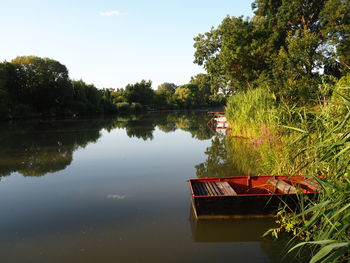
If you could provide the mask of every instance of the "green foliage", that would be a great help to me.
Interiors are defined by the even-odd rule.
[[[155,92],[152,88],[152,82],[143,80],[134,84],[129,84],[123,89],[97,89],[94,85],[86,83],[82,80],[70,80],[67,68],[57,61],[51,59],[32,56],[21,56],[9,62],[0,63],[0,119],[14,118],[30,116],[38,116],[77,115],[119,113],[123,114],[140,112],[146,109],[176,109],[180,106],[184,108],[193,108],[211,104],[220,106],[223,102],[222,97],[218,96],[212,96],[212,87],[206,83],[206,77],[199,75],[192,79],[192,83],[183,86],[181,90],[176,93],[177,87],[174,83],[162,83]]]
[[[188,87],[179,86],[174,94],[175,101],[180,105],[184,107],[186,107],[190,106],[192,102],[191,91]]]
[[[195,63],[203,65],[212,79],[221,84],[221,93],[225,95],[233,94],[237,91],[266,85],[270,87],[278,97],[283,99],[290,103],[306,104],[310,100],[318,99],[317,85],[321,83],[321,75],[327,75],[339,77],[349,71],[350,51],[350,21],[349,17],[350,9],[349,0],[326,0],[316,1],[298,0],[286,1],[256,0],[253,4],[254,15],[251,19],[240,17],[231,17],[227,16],[217,28],[213,28],[209,31],[194,38],[195,56]]]
[[[143,80],[142,81],[134,84],[128,84],[125,89],[125,96],[128,102],[135,102],[140,103],[144,105],[151,105],[153,102],[154,96],[154,92],[152,88],[152,82]]]
[[[112,99],[109,91],[103,90],[98,90],[95,86],[91,84],[87,84],[81,80],[77,81],[72,81],[72,85],[74,93],[72,101],[70,102],[71,108],[74,112],[81,114],[94,113],[101,113],[108,112],[112,113],[116,111],[115,107],[112,103]]]
[[[70,81],[68,74],[68,69],[57,61],[47,58],[42,58],[31,56],[24,56],[15,58],[11,63],[5,62],[0,64],[0,118],[4,118],[23,117],[40,114],[45,115],[65,115],[78,114],[80,115],[102,113],[115,113],[116,109],[112,102],[112,95],[110,90],[99,90],[93,85],[89,85],[82,81]]]
[[[170,83],[166,82],[164,83],[163,83],[159,85],[157,90],[160,91],[168,91],[172,94],[174,93],[177,87],[178,86],[173,83]]]
[[[72,89],[68,74],[68,69],[57,61],[47,58],[42,58],[31,56],[28,57],[18,57],[11,62],[15,68],[16,76],[15,85],[11,86],[9,92],[14,99],[20,103],[28,105],[39,111],[47,111],[59,109],[63,106],[64,102],[72,97]]]
[[[201,92],[198,85],[189,83],[191,84],[186,84],[181,86],[177,88],[174,94],[174,100],[180,105],[185,108],[190,107],[205,105],[205,101],[204,103],[202,96],[201,98]]]
[[[124,114],[129,112],[130,110],[130,104],[127,102],[120,102],[115,104],[118,112],[120,113],[124,113]]]
[[[173,101],[173,94],[170,90],[161,88],[155,91],[154,100],[155,105],[164,106],[171,104]]]
[[[216,29],[211,28],[211,31],[204,34],[200,34],[194,38],[195,42],[194,47],[196,48],[195,57],[195,63],[202,65],[213,78],[218,79],[222,78],[225,84],[222,87],[222,92],[227,95],[237,90],[253,87],[254,81],[258,79],[260,74],[266,69],[266,60],[263,42],[265,38],[264,33],[260,31],[255,22],[247,19],[245,20],[241,17],[237,18],[228,16],[222,22],[220,26]]]
[[[220,87],[215,81],[209,74],[199,74],[191,78],[190,84],[196,85],[198,87],[198,91],[197,93],[199,104],[206,105],[223,105],[225,101],[224,97],[223,95],[219,93]]]
[[[0,118],[3,117],[7,116],[10,112],[10,97],[8,93],[8,86],[10,75],[9,69],[8,68],[8,64],[10,63],[0,63]]]

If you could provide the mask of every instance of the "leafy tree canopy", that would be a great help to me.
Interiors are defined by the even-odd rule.
[[[152,83],[149,79],[149,81],[141,80],[143,81],[133,84],[128,84],[125,89],[125,96],[129,102],[135,102],[140,103],[144,105],[149,105],[153,103],[153,98],[154,92],[152,88]]]
[[[350,51],[350,0],[322,0],[318,1],[306,0],[255,0],[252,5],[255,14],[252,18],[234,17],[227,16],[217,28],[213,28],[208,32],[199,35],[194,38],[195,56],[195,63],[204,66],[210,76],[218,82],[222,83],[226,94],[231,94],[238,90],[252,88],[263,83],[272,87],[276,93],[282,96],[299,96],[307,98],[315,91],[322,75],[328,75],[339,77],[349,71]],[[294,94],[289,94],[296,89],[300,89]],[[310,86],[315,88],[310,90]]]
[[[48,58],[41,58],[33,56],[24,56],[22,57],[18,57],[11,61],[15,68],[16,78],[16,84],[11,86],[11,90],[9,92],[21,102],[31,106],[39,111],[45,111],[57,107],[61,107],[65,100],[73,95],[67,68],[59,62]]]
[[[167,82],[163,83],[159,85],[157,90],[166,90],[172,93],[172,95],[175,91],[177,87],[177,85],[173,83],[170,83]]]

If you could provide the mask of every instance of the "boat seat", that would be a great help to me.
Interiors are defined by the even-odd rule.
[[[297,189],[293,186],[282,180],[277,179],[273,178],[272,178],[267,182],[272,185],[277,189],[281,191],[282,193],[287,194],[295,194],[297,193]]]
[[[237,195],[237,194],[233,188],[231,187],[229,183],[224,181],[219,181],[221,182],[215,182],[215,183],[221,191],[223,195]]]
[[[316,180],[309,178],[311,179],[302,179],[296,180],[297,183],[307,186],[309,188],[314,191],[318,191],[320,190],[320,186],[317,182]]]
[[[216,182],[210,181],[212,182],[196,182],[192,184],[194,192],[195,195],[202,196],[228,196],[237,195],[236,191],[231,187],[229,183],[224,181]]]

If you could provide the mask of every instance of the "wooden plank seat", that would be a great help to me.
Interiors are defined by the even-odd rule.
[[[237,194],[233,188],[231,187],[229,183],[224,181],[219,181],[221,182],[215,182],[218,187],[221,191],[223,195],[237,195]]]
[[[301,179],[296,181],[297,183],[302,184],[306,186],[311,189],[311,190],[316,191],[320,190],[320,186],[317,182],[316,180],[309,178],[307,179]]]
[[[282,180],[277,179],[273,178],[272,178],[267,182],[272,185],[277,189],[281,191],[282,193],[289,194],[295,194],[297,193],[297,189],[293,186]]]
[[[194,194],[199,196],[202,195],[207,195],[209,194],[205,191],[207,190],[203,188],[201,184],[202,183],[194,183],[192,184],[193,188]]]
[[[229,184],[228,182],[197,182],[192,184],[193,186],[194,193],[195,195],[204,196],[213,196],[232,195],[237,195],[237,194],[234,190]]]

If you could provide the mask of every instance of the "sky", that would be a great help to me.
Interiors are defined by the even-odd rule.
[[[180,85],[187,83],[191,77],[204,71],[201,67],[193,63],[194,57],[193,38],[200,33],[208,32],[213,26],[217,27],[226,15],[237,16],[252,16],[251,5],[252,0],[123,0],[0,0],[0,61],[10,61],[18,56],[32,55],[53,58],[66,66],[72,79],[81,79],[100,88],[123,88],[129,83],[134,83],[144,79],[153,81],[153,88],[164,82],[170,82]]]

